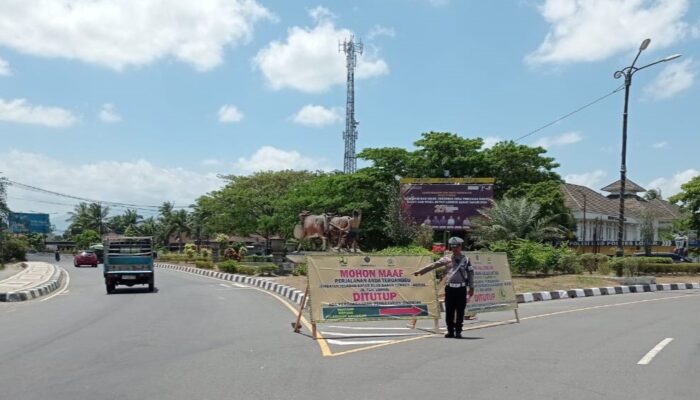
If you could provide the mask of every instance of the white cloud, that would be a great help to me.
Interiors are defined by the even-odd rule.
[[[312,28],[295,26],[288,30],[288,35],[285,41],[273,41],[258,52],[253,61],[254,65],[259,68],[271,88],[277,90],[285,88],[292,88],[303,92],[316,93],[325,91],[334,85],[344,84],[346,79],[345,60],[344,54],[338,52],[338,43],[353,37],[353,32],[347,29],[336,28],[333,21],[325,12],[311,10],[312,15],[317,25]],[[363,79],[388,74],[389,70],[387,63],[382,59],[365,52],[364,56],[358,54],[356,74],[356,79]]]
[[[49,107],[38,105],[32,105],[27,103],[26,99],[17,99],[6,101],[0,98],[0,121],[4,121],[16,123],[44,125],[48,127],[57,128],[68,127],[74,125],[78,119],[71,111],[56,107]]]
[[[696,39],[699,38],[700,38],[700,21],[698,21],[691,29],[691,36]]]
[[[483,138],[484,144],[482,145],[482,149],[487,149],[491,148],[496,144],[504,140],[499,137],[491,136],[490,136]]]
[[[0,58],[0,76],[9,76],[12,74],[10,69],[9,64],[5,59]]]
[[[664,198],[667,198],[680,192],[681,190],[680,186],[685,183],[686,183],[696,176],[700,175],[700,171],[692,168],[674,174],[671,178],[661,177],[652,180],[645,188],[659,188],[663,194]]]
[[[653,49],[665,48],[683,38],[689,31],[689,25],[682,20],[689,8],[689,0],[656,0],[650,1],[632,0],[547,0],[539,9],[546,22],[551,24],[550,30],[537,50],[525,57],[526,62],[533,64],[558,64],[574,62],[590,62],[604,59],[620,52],[636,51],[644,38],[652,38]]]
[[[327,160],[321,158],[317,159],[302,156],[298,151],[287,151],[270,146],[264,146],[259,149],[249,158],[239,158],[234,167],[244,173],[251,173],[259,171],[274,171],[291,169],[296,170],[332,170]]]
[[[396,33],[394,28],[389,27],[385,27],[377,24],[368,32],[367,37],[369,40],[373,40],[375,38],[379,36],[386,36],[391,38],[395,37]]]
[[[233,105],[225,105],[220,108],[218,112],[218,116],[219,122],[224,123],[228,123],[239,122],[244,118],[244,114],[240,111]]]
[[[113,104],[109,103],[104,103],[99,114],[100,120],[107,123],[116,123],[122,121],[122,117],[117,111]]]
[[[652,147],[658,149],[665,148],[668,146],[668,142],[664,141],[663,141],[652,144]]]
[[[308,11],[308,12],[311,17],[315,22],[320,23],[320,22],[335,19],[338,17],[327,8],[322,6],[318,6]]]
[[[664,99],[669,98],[678,93],[691,87],[694,83],[695,73],[692,62],[692,58],[681,62],[673,62],[665,67],[654,80],[645,89],[645,93],[655,99]]]
[[[90,164],[71,164],[40,154],[14,150],[0,154],[0,169],[7,178],[26,184],[58,192],[91,199],[112,201],[143,205],[159,205],[164,201],[172,201],[178,206],[187,206],[200,196],[222,186],[222,181],[213,174],[201,174],[182,168],[168,168],[156,166],[145,160],[138,160],[131,162],[103,161]],[[78,201],[30,192],[10,186],[8,190],[8,201],[11,208],[18,211],[41,210],[48,212],[59,212],[61,215],[51,216],[53,223],[60,227],[65,227],[66,212],[71,210]],[[68,206],[55,205],[25,200],[30,199],[69,204]],[[123,209],[113,208],[114,213],[121,213]]]
[[[576,132],[570,132],[554,137],[544,137],[539,139],[535,144],[535,146],[540,146],[544,148],[550,148],[550,147],[567,145],[579,142],[582,140],[582,136]]]
[[[208,70],[221,64],[225,47],[250,40],[255,23],[261,20],[274,19],[271,13],[254,0],[207,0],[191,1],[169,0],[154,1],[132,0],[64,0],[60,1],[38,0],[11,0],[0,3],[0,44],[24,53],[45,57],[58,57],[77,60],[118,70],[131,66],[147,65],[159,59],[171,57],[191,65],[201,71]]]
[[[342,109],[337,107],[333,108],[326,108],[322,106],[309,104],[300,109],[293,117],[293,122],[302,125],[314,127],[321,127],[337,123],[343,120]]]
[[[573,184],[581,185],[596,190],[600,181],[607,176],[606,172],[602,170],[595,170],[595,171],[578,174],[569,174],[564,177],[565,182]]]

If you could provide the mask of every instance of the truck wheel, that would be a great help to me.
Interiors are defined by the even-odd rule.
[[[111,294],[113,293],[115,289],[115,285],[113,284],[106,284],[106,288],[107,294]]]
[[[154,292],[155,288],[154,282],[154,278],[152,277],[151,277],[148,284],[148,288],[149,292]]]

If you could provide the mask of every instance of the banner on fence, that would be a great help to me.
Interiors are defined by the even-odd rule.
[[[467,306],[467,311],[477,313],[496,311],[511,310],[517,309],[517,303],[507,256],[505,253],[478,252],[464,252],[470,259],[475,272],[474,275],[474,296],[469,299]]]
[[[440,318],[440,312],[434,274],[427,274],[420,276],[413,276],[413,272],[433,261],[431,256],[403,256],[338,255],[334,256],[307,256],[309,291],[312,323],[318,323],[340,321],[356,321],[371,320]]]

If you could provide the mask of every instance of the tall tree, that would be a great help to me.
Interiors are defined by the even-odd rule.
[[[682,185],[681,186],[681,192],[673,196],[669,200],[670,202],[680,204],[682,210],[686,213],[685,224],[691,229],[700,230],[700,174]]]
[[[109,213],[109,207],[102,206],[100,203],[88,203],[82,202],[75,206],[73,211],[68,213],[70,217],[66,220],[71,223],[69,229],[72,233],[76,234],[86,230],[92,230],[98,232],[99,235],[104,234],[106,230],[105,227],[107,221],[107,217]]]
[[[649,200],[657,199],[662,200],[663,200],[661,189],[649,189],[644,195],[644,199]]]
[[[168,223],[165,228],[165,235],[169,242],[169,240],[172,235],[177,235],[179,251],[182,252],[182,240],[184,235],[188,235],[192,232],[189,223],[189,217],[187,211],[183,209],[172,212],[170,217]]]

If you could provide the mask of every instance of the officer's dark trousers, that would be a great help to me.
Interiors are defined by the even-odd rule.
[[[455,288],[446,286],[445,291],[445,299],[446,321],[447,329],[449,333],[461,333],[463,325],[466,303],[467,288],[463,287]]]

